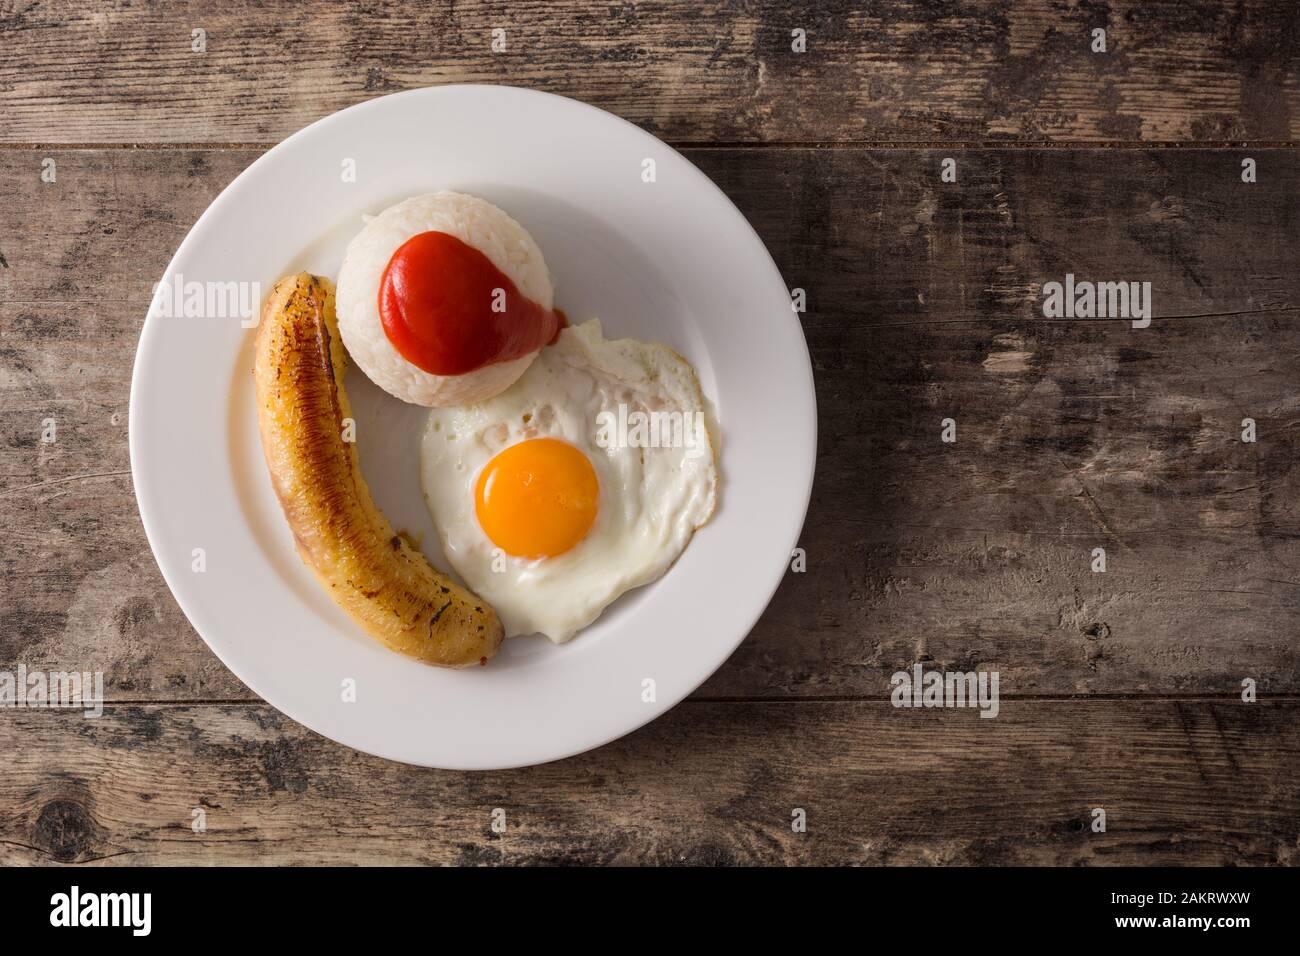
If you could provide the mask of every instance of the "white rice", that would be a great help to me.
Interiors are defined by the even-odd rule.
[[[540,249],[523,227],[498,207],[474,196],[446,191],[406,199],[369,220],[348,246],[337,282],[337,310],[341,337],[351,357],[366,375],[387,392],[408,403],[431,407],[467,404],[487,400],[508,388],[531,365],[536,353],[457,376],[438,376],[426,372],[407,361],[389,342],[379,318],[378,295],[383,273],[396,249],[413,236],[426,231],[443,231],[480,250],[527,297],[548,310],[553,306],[553,285]]]

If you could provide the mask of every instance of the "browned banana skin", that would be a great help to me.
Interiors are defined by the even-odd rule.
[[[436,666],[458,667],[486,663],[503,641],[503,628],[496,613],[480,599],[431,567],[423,555],[403,541],[374,503],[358,466],[355,444],[343,441],[344,419],[353,418],[343,381],[347,361],[338,333],[332,282],[303,272],[277,282],[264,308],[256,342],[255,378],[262,445],[275,490],[301,556],[331,597],[372,636],[394,650]]]

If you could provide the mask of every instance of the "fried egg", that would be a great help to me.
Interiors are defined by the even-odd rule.
[[[424,496],[450,564],[468,586],[498,610],[508,636],[542,633],[558,644],[570,639],[622,593],[655,580],[667,571],[715,509],[719,478],[699,381],[690,364],[666,347],[632,340],[605,340],[598,319],[562,331],[508,390],[474,405],[433,409],[421,445]]]

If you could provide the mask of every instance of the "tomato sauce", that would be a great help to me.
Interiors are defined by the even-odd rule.
[[[521,293],[512,281],[480,251],[445,232],[430,231],[414,235],[396,250],[384,271],[379,288],[379,314],[385,333],[399,354],[427,373],[447,376],[465,374],[486,366],[522,357],[554,341],[566,323],[562,312],[544,308]]]

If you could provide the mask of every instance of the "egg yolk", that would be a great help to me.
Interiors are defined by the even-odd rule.
[[[599,489],[596,473],[587,456],[572,445],[554,438],[535,438],[512,445],[491,458],[480,474],[475,489],[476,516],[484,532],[495,545],[511,556],[532,559],[557,556],[569,550],[587,535],[596,517]]]

